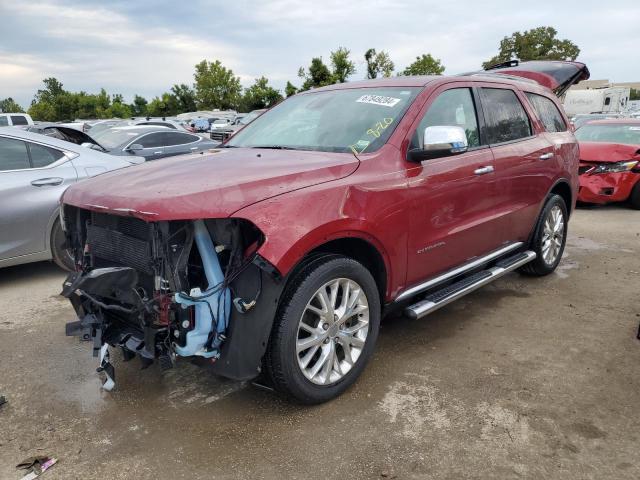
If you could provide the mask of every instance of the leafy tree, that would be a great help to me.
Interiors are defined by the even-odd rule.
[[[289,81],[287,81],[287,83],[285,87],[285,91],[286,97],[289,97],[297,93],[298,89]]]
[[[0,112],[7,113],[25,113],[22,107],[10,97],[0,100]]]
[[[146,99],[136,94],[134,97],[133,103],[129,106],[133,117],[134,116],[145,116],[147,113],[147,107],[148,103]]]
[[[421,56],[415,58],[417,59],[399,74],[408,76],[413,75],[442,75],[445,69],[440,60],[435,58],[430,54],[424,54]]]
[[[131,108],[126,104],[125,104],[123,96],[120,94],[114,94],[112,97],[112,103],[110,107],[105,110],[103,114],[103,118],[127,118],[132,116]]]
[[[508,61],[515,58],[523,61],[534,60],[575,60],[578,56],[580,52],[579,47],[568,39],[559,40],[556,36],[558,32],[552,27],[546,26],[541,26],[527,31],[521,32],[517,31],[511,34],[511,36],[504,37],[500,43],[498,54],[487,61],[483,63],[483,68],[487,68],[495,64]]]
[[[43,80],[45,88],[37,91],[34,101],[36,102],[43,101],[50,103],[53,103],[56,97],[67,92],[63,89],[63,84],[53,77],[50,77]]]
[[[180,112],[178,113],[192,112],[196,110],[196,97],[194,89],[185,84],[175,84],[171,89],[171,91],[178,101],[179,105]]]
[[[264,76],[257,79],[253,85],[246,89],[239,105],[241,111],[249,111],[257,109],[269,108],[282,100],[282,96],[279,91],[268,85],[268,79]]]
[[[640,100],[640,89],[636,89],[632,88],[630,90],[630,95],[629,100]]]
[[[350,51],[344,47],[340,47],[330,54],[331,62],[333,69],[334,83],[342,83],[346,82],[348,77],[354,74],[356,70],[354,62],[349,59]]]
[[[147,106],[147,116],[157,117],[172,116],[180,112],[180,103],[178,99],[175,95],[165,92],[159,97],[152,99]]]
[[[333,76],[328,67],[323,62],[321,57],[313,57],[310,65],[306,71],[302,66],[298,72],[298,76],[304,80],[304,82],[300,89],[302,91],[333,84]]]
[[[242,92],[242,88],[238,77],[234,76],[233,71],[224,67],[220,61],[210,62],[204,60],[195,66],[196,71],[194,75],[196,100],[198,108],[212,108],[227,109],[236,107]]]
[[[365,52],[365,59],[367,63],[367,78],[372,79],[377,78],[380,74],[384,77],[390,77],[395,69],[395,66],[388,53],[384,51],[377,52],[372,48]]]

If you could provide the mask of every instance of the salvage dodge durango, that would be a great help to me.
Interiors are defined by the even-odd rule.
[[[145,365],[155,360],[168,369],[181,357],[207,358],[216,374],[239,380],[257,379],[298,403],[318,403],[334,398],[355,382],[373,353],[382,313],[395,310],[417,319],[514,270],[537,276],[553,273],[563,255],[569,215],[575,204],[578,186],[578,146],[556,96],[590,74],[583,64],[568,62],[513,62],[486,71],[448,77],[402,77],[335,85],[295,95],[258,117],[214,152],[148,163],[120,172],[108,173],[68,189],[62,199],[62,222],[76,267],[62,287],[78,314],[78,320],[67,325],[67,333],[91,339],[105,377],[104,389],[114,387],[114,369],[109,358],[109,346],[120,349],[125,360],[138,356]]]

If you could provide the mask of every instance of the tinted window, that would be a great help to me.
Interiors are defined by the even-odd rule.
[[[169,146],[181,145],[191,143],[197,141],[200,137],[192,135],[176,132],[167,132],[163,134],[164,140],[164,145]]]
[[[25,169],[30,168],[29,158],[25,142],[18,140],[0,137],[0,171]]]
[[[11,119],[14,126],[19,125],[28,125],[28,121],[27,121],[26,117],[20,115],[14,116],[12,114]]]
[[[492,144],[511,141],[527,137],[531,135],[531,128],[529,119],[522,105],[513,90],[505,89],[482,88],[481,93],[486,124],[488,142]]]
[[[528,98],[545,127],[548,132],[562,132],[567,130],[567,127],[560,112],[552,100],[543,96],[531,93],[526,93],[527,98]]]
[[[5,116],[0,116],[0,126],[8,126],[8,118]]]
[[[139,138],[135,143],[142,145],[145,148],[154,148],[164,146],[163,137],[163,133],[152,133]]]
[[[419,125],[412,139],[411,148],[419,148],[422,143],[425,128],[432,126],[459,126],[464,129],[468,140],[469,148],[480,146],[476,113],[472,95],[470,89],[466,88],[458,88],[445,91],[439,95],[431,105]]]
[[[31,155],[32,166],[35,168],[44,167],[58,160],[64,156],[63,152],[52,148],[32,143],[30,143],[29,147]]]
[[[168,128],[176,129],[175,125],[171,124],[172,123],[158,122],[143,122],[145,123],[140,123],[137,125],[144,125],[161,126],[170,127]]]

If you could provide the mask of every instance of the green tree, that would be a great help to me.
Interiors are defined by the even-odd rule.
[[[195,92],[192,88],[185,84],[175,84],[171,89],[171,91],[178,101],[180,113],[191,112],[196,111],[196,96]]]
[[[380,74],[384,77],[390,77],[395,69],[395,66],[388,53],[384,51],[377,52],[372,48],[365,52],[365,59],[367,63],[367,78],[372,79],[377,78]]]
[[[440,60],[435,58],[430,54],[423,54],[422,56],[416,57],[416,60],[402,71],[399,75],[404,75],[408,76],[413,75],[442,75],[445,69]]]
[[[298,76],[305,81],[299,90],[302,91],[333,84],[333,76],[328,67],[323,62],[321,57],[313,57],[310,65],[306,71],[302,66],[298,72]]]
[[[0,100],[0,112],[7,113],[24,113],[24,109],[16,102],[10,97]]]
[[[640,89],[636,89],[632,88],[630,90],[630,95],[629,100],[640,100]]]
[[[342,83],[346,82],[348,77],[354,74],[356,71],[354,62],[349,59],[350,51],[344,47],[340,47],[330,54],[331,62],[333,69],[334,83]]]
[[[195,93],[198,108],[212,108],[227,109],[236,107],[241,96],[242,90],[239,78],[234,75],[232,70],[224,67],[220,61],[210,62],[204,60],[195,66]]]
[[[175,95],[165,92],[160,97],[156,97],[149,102],[147,106],[147,115],[154,117],[163,117],[176,115],[180,110],[180,103],[178,99]]]
[[[147,113],[147,108],[148,102],[145,98],[140,96],[136,94],[134,97],[133,103],[129,106],[133,117],[134,116],[145,116]]]
[[[254,84],[245,90],[239,106],[241,111],[247,112],[252,110],[268,108],[274,105],[283,98],[279,91],[268,85],[268,79],[264,76],[255,80]]]
[[[289,81],[287,81],[287,83],[285,87],[285,91],[286,97],[289,97],[297,93],[298,89]]]
[[[517,31],[513,33],[508,37],[504,37],[500,43],[498,54],[482,64],[485,69],[495,64],[508,61],[512,59],[518,59],[522,61],[537,60],[575,60],[578,56],[580,52],[579,47],[568,39],[561,40],[556,38],[557,32],[553,27],[547,26],[541,26],[527,31],[521,32]]]

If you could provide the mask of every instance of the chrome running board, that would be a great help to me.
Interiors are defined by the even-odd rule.
[[[422,300],[408,307],[404,311],[405,315],[413,319],[419,319],[436,310],[460,298],[522,266],[536,258],[536,253],[530,250],[515,255],[500,261],[493,267],[473,274],[458,281],[442,289],[430,294]]]
[[[416,295],[417,294],[436,287],[455,277],[479,267],[509,253],[523,246],[523,242],[515,242],[492,252],[485,256],[476,258],[458,267],[444,273],[427,281],[410,288],[401,293],[395,300],[395,303]]]

